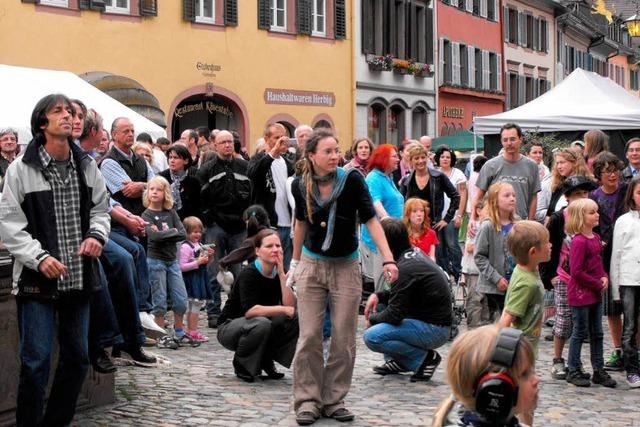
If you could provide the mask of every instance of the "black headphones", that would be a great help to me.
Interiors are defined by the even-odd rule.
[[[518,387],[513,379],[505,372],[490,372],[489,368],[480,375],[474,390],[474,395],[476,403],[476,412],[488,421],[496,423],[505,423],[513,416],[512,412],[517,403],[518,397]],[[511,369],[523,331],[512,328],[502,328],[499,334],[491,358],[491,364]]]

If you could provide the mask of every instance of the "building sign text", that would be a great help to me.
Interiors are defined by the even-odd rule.
[[[452,118],[457,118],[462,119],[464,116],[464,108],[460,107],[443,107],[443,117]]]
[[[182,105],[177,108],[174,113],[175,117],[182,118],[186,114],[194,112],[202,111],[206,111],[210,114],[218,113],[224,115],[228,117],[233,117],[234,114],[228,106],[219,104],[209,101],[201,101],[201,102]]]
[[[298,105],[309,106],[318,106],[333,107],[335,104],[335,93],[329,92],[303,91],[295,90],[266,88],[264,94],[264,99],[265,103],[270,104]]]

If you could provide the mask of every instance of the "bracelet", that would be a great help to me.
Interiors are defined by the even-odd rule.
[[[391,264],[396,265],[397,267],[397,262],[395,261],[386,261],[381,265],[385,266]]]

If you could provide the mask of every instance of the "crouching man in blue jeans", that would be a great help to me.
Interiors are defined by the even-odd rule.
[[[397,374],[412,372],[411,382],[430,380],[442,358],[435,350],[446,343],[449,336],[452,317],[452,308],[450,292],[447,277],[437,264],[420,250],[411,246],[407,230],[402,221],[394,219],[385,219],[381,223],[399,271],[398,279],[387,289],[373,294],[369,297],[365,309],[365,318],[368,326],[363,338],[368,348],[375,352],[384,353],[385,364],[372,368],[378,375]],[[387,305],[383,311],[376,311],[378,303]]]

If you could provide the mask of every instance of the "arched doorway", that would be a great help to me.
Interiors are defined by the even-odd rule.
[[[204,94],[195,94],[188,97],[179,102],[173,111],[171,129],[172,133],[171,136],[173,141],[179,139],[181,132],[187,129],[194,129],[200,126],[207,126],[210,130],[217,129],[234,130],[243,135],[243,114],[239,106],[231,99],[219,94],[208,95]]]

